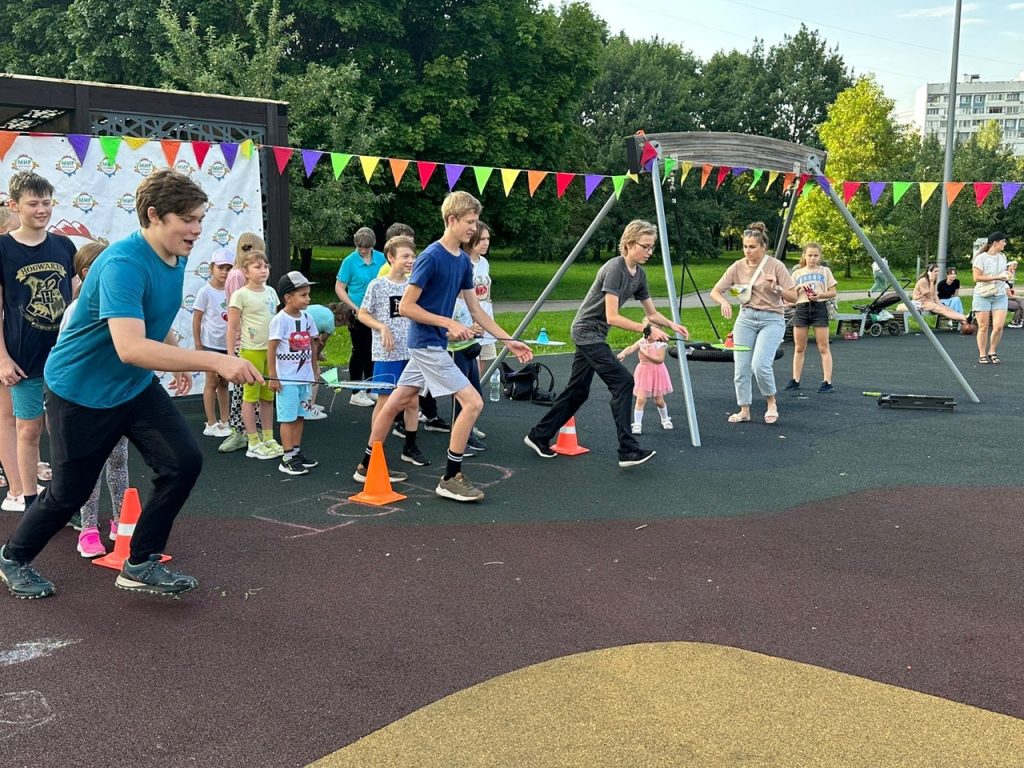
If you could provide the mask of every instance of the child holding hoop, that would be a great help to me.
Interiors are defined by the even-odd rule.
[[[817,391],[819,393],[832,393],[834,389],[832,382],[832,359],[829,341],[830,324],[826,301],[837,296],[837,282],[829,268],[821,265],[821,246],[815,242],[809,242],[804,246],[798,268],[791,274],[797,286],[797,300],[793,323],[794,347],[792,377],[785,387],[786,391],[799,389],[810,327],[814,327],[814,334],[817,348],[821,357],[823,380]]]

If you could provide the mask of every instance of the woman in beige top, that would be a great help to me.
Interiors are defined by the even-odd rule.
[[[779,419],[773,365],[774,358],[785,332],[784,301],[795,304],[797,296],[794,280],[781,262],[767,254],[768,242],[765,224],[756,221],[743,232],[743,257],[732,264],[711,291],[710,297],[720,305],[722,316],[727,319],[732,318],[732,308],[724,293],[731,288],[752,284],[750,302],[742,305],[733,330],[734,343],[750,351],[734,351],[734,381],[739,412],[729,415],[729,423],[751,421],[752,375],[766,401],[765,424],[775,424]],[[764,265],[755,282],[754,277],[763,261]]]
[[[939,269],[937,263],[932,263],[927,266],[926,271],[917,282],[913,291],[912,298],[913,303],[919,310],[931,312],[963,323],[967,321],[967,316],[941,303],[938,298],[937,291]]]

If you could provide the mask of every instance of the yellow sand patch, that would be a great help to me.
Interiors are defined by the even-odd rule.
[[[680,642],[617,647],[561,658],[503,675],[431,704],[313,764],[313,768],[449,768],[453,766],[494,766],[524,768],[535,766],[695,766],[921,766],[1020,766],[1024,761],[1024,721],[912,691],[816,667],[728,647]]]

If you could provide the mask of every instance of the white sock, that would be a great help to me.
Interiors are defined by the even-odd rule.
[[[638,424],[642,423],[643,410],[634,410],[634,418],[633,422]]]
[[[668,418],[668,412],[667,405],[663,406],[658,406],[657,408],[659,415],[662,420]]]

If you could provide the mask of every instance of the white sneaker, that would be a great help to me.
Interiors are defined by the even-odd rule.
[[[246,457],[261,460],[269,460],[274,459],[282,454],[277,453],[273,447],[267,443],[259,443],[254,446],[247,447]]]
[[[376,403],[378,399],[378,393],[372,392],[367,393],[367,395],[374,403]]]
[[[301,415],[305,421],[323,420],[327,418],[327,414],[321,410],[317,410],[308,403],[303,403],[301,409]]]
[[[275,439],[271,438],[270,440],[264,441],[263,445],[273,452],[275,457],[281,457],[284,453],[284,449]]]
[[[349,403],[356,406],[363,407],[373,407],[375,403],[364,391],[356,391],[350,398]]]
[[[642,424],[638,422],[632,424],[631,429],[632,434],[637,435],[642,434]]]
[[[9,493],[8,494],[1,503],[0,501],[0,509],[10,512],[25,512],[25,503],[24,496],[15,496]]]
[[[673,430],[673,425],[672,421],[670,417],[665,417],[661,420],[661,424],[664,430]]]
[[[472,429],[472,435],[479,439],[483,439],[486,438],[486,433],[474,426]]]
[[[222,422],[218,421],[213,424],[206,424],[203,433],[203,435],[220,438],[224,438],[230,435],[232,431],[230,427]]]
[[[321,413],[325,413],[326,411],[325,407],[313,402],[309,402],[308,404],[311,409]]]

